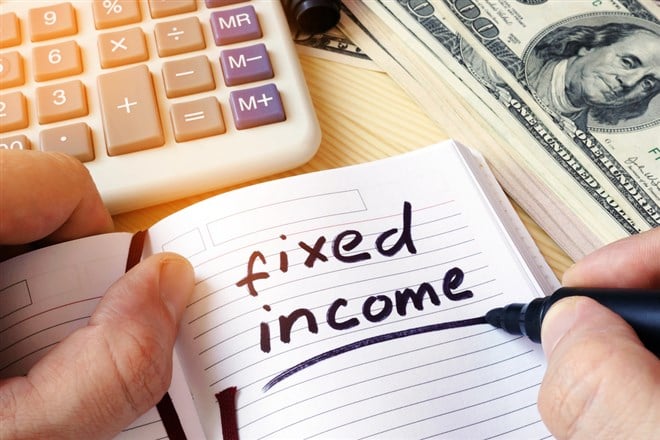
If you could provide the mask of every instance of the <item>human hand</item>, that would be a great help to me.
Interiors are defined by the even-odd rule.
[[[193,270],[186,260],[175,254],[166,253],[153,256],[137,265],[108,290],[92,315],[87,326],[76,331],[59,343],[24,376],[0,380],[0,430],[2,439],[19,439],[110,438],[157,403],[167,390],[171,376],[172,351],[178,324],[193,286]],[[112,221],[85,167],[66,155],[27,151],[0,150],[0,252],[15,254],[21,245],[36,241],[45,244],[111,231]]]
[[[562,439],[611,439],[634,438],[643,439],[660,438],[660,360],[643,346],[632,329],[622,318],[589,298],[571,297],[560,300],[550,308],[543,322],[541,339],[548,359],[548,368],[539,393],[539,407],[543,420],[555,437]],[[565,273],[562,282],[566,286],[660,288],[660,227],[613,243],[598,250],[577,263]]]

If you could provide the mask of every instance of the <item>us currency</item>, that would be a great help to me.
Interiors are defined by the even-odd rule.
[[[382,70],[366,54],[339,29],[336,26],[326,32],[313,34],[304,32],[296,27],[295,23],[289,23],[291,31],[292,37],[296,45],[296,49],[299,54],[306,55],[341,63],[365,69],[374,70]]]
[[[384,70],[399,76],[400,82],[452,134],[453,125],[468,131],[453,131],[458,139],[474,139],[474,145],[495,147],[487,155],[505,188],[572,257],[577,258],[604,243],[648,227],[626,200],[612,195],[617,189],[582,152],[556,137],[517,93],[484,79],[484,73],[492,73],[489,65],[481,63],[479,71],[463,59],[466,54],[473,60],[474,54],[460,34],[437,15],[433,3],[420,1],[355,2],[349,1],[345,5],[361,20],[368,20],[369,24],[345,22],[354,31],[347,33],[366,49],[367,43],[356,38],[353,32],[358,28],[369,33],[370,38],[379,40],[366,51],[373,56],[372,50],[386,49],[391,60],[376,59],[389,67]],[[450,117],[466,102],[470,105],[457,117]],[[483,127],[473,126],[476,120],[481,120]],[[445,126],[449,118],[451,127]]]
[[[459,31],[474,49],[475,60],[470,65],[488,65],[492,82],[520,96],[551,129],[553,133],[573,148],[581,150],[643,219],[642,228],[660,226],[660,95],[660,24],[649,8],[659,8],[651,2],[644,3],[633,0],[579,0],[556,2],[492,0],[473,3],[475,8],[460,0],[439,0],[431,3],[437,10],[435,16],[445,18],[447,22],[463,28]]]

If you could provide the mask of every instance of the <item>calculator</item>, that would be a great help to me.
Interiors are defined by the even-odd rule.
[[[294,168],[310,159],[316,153],[322,136],[280,0],[141,0],[61,1],[0,1],[0,148],[57,151],[73,155],[87,166],[108,209],[114,214],[205,192]]]

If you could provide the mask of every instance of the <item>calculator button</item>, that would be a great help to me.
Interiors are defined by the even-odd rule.
[[[233,86],[266,79],[273,78],[273,71],[267,51],[264,44],[257,44],[257,45],[222,51],[220,55],[220,59],[223,75],[225,82],[228,86]]]
[[[28,138],[24,135],[16,135],[7,137],[0,138],[0,149],[27,150],[31,148],[30,142]]]
[[[196,0],[180,0],[176,1],[156,0],[149,0],[149,9],[152,18],[160,18],[193,11],[197,10]]]
[[[28,11],[28,17],[30,36],[31,41],[36,42],[66,36],[77,34],[77,27],[75,10],[70,3],[61,3],[55,5],[38,8],[33,8]]]
[[[36,107],[38,120],[40,124],[44,124],[87,115],[88,111],[85,89],[81,81],[76,80],[68,82],[36,88]]]
[[[145,39],[144,34],[139,27],[138,27],[100,35],[98,39],[98,47],[100,58],[100,63],[103,68],[110,68],[134,63],[144,61],[148,59],[148,52]]]
[[[253,6],[246,6],[238,8],[224,11],[216,11],[212,12],[210,20],[215,43],[217,45],[222,45],[251,40],[261,38],[262,32]]]
[[[83,69],[80,50],[79,46],[73,41],[67,41],[61,43],[45,46],[35,47],[32,52],[32,60],[34,67],[34,79],[39,82],[78,74],[82,72]]]
[[[10,12],[8,13],[0,14],[0,47],[4,48],[17,45],[21,43],[20,21],[14,12]]]
[[[200,23],[196,16],[183,19],[155,24],[154,32],[157,49],[160,56],[164,57],[192,51],[204,49],[206,46]]]
[[[39,135],[39,148],[43,151],[54,151],[68,154],[83,162],[91,161],[95,158],[90,128],[84,122],[54,128],[41,131]]]
[[[97,80],[107,152],[111,156],[118,155],[164,145],[164,137],[161,125],[151,74],[145,65],[141,65],[119,71],[100,75]]]
[[[12,51],[0,55],[0,89],[7,88],[24,84],[25,81],[22,58],[18,52]]]
[[[139,22],[141,19],[140,9],[137,0],[105,0],[101,1],[94,1],[92,5],[95,27],[98,29],[105,29]]]
[[[219,103],[215,97],[208,97],[193,101],[184,103],[173,104],[170,113],[176,141],[181,142],[225,133],[226,129],[223,119]]]
[[[188,95],[205,91],[213,90],[215,86],[214,78],[209,61],[203,54],[195,57],[167,62],[163,64],[162,70],[163,80],[167,97],[171,98]]]
[[[235,91],[231,92],[229,98],[235,124],[238,129],[245,129],[282,121],[286,119],[279,92],[274,84],[266,84],[266,85],[253,88]]]
[[[0,95],[0,133],[27,127],[29,122],[28,118],[26,100],[23,94],[19,92],[13,92],[4,95]]]

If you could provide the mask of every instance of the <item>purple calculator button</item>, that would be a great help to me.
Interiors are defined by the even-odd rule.
[[[229,99],[235,123],[238,129],[245,129],[282,121],[286,119],[279,92],[274,84],[267,84],[258,87],[240,90],[231,92]]]
[[[246,6],[224,11],[216,11],[212,12],[210,20],[213,34],[216,45],[222,45],[262,38],[262,31],[253,6]]]
[[[251,46],[238,48],[236,49],[223,50],[220,55],[220,61],[222,66],[222,70],[226,85],[231,86],[272,78],[274,76],[273,71],[266,48],[264,44],[258,44]]]

